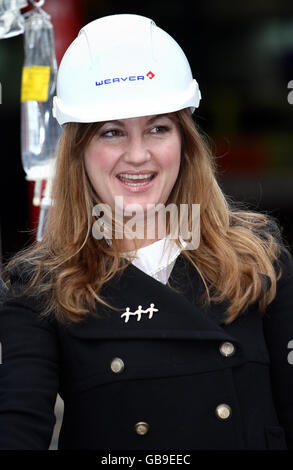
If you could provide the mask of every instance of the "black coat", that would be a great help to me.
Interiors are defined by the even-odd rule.
[[[38,303],[31,300],[7,300],[0,311],[0,338],[2,345],[2,364],[0,368],[0,449],[48,449],[55,420],[54,407],[57,391],[64,401],[64,418],[59,440],[59,449],[159,449],[163,450],[222,449],[293,449],[293,366],[288,359],[288,342],[293,339],[293,258],[281,256],[284,274],[278,284],[276,297],[262,318],[255,304],[228,326],[224,325],[225,304],[213,304],[206,310],[198,305],[198,296],[202,291],[202,281],[194,268],[180,254],[172,272],[170,282],[184,291],[178,294],[130,264],[120,280],[116,278],[103,291],[104,297],[119,308],[120,312],[97,308],[104,318],[100,319],[91,315],[81,324],[60,325],[56,320],[40,319]],[[127,323],[121,314],[128,307],[134,313],[141,304],[143,310],[149,308],[152,302],[157,310],[150,319],[147,312],[140,317],[131,315]]]

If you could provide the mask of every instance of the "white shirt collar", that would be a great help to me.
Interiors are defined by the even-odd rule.
[[[181,252],[181,249],[176,245],[175,240],[171,239],[169,234],[168,236],[156,241],[149,245],[138,249],[135,258],[132,262],[139,269],[151,276],[156,278],[162,282],[166,283],[177,258]],[[125,252],[124,255],[134,255],[136,251],[131,251],[129,252]],[[186,243],[181,239],[180,240],[184,248]]]

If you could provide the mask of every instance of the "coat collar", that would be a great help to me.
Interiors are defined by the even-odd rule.
[[[82,323],[70,325],[70,329],[73,335],[91,338],[154,338],[211,339],[223,341],[238,341],[220,326],[225,317],[225,306],[221,304],[205,309],[198,304],[198,295],[202,293],[203,283],[197,272],[181,254],[177,259],[169,279],[170,285],[175,288],[180,288],[182,293],[176,292],[145,273],[131,263],[121,275],[117,275],[102,288],[101,296],[120,311],[114,311],[97,304],[98,319],[93,315],[89,315]],[[141,305],[143,310],[149,308],[152,303],[157,310],[150,319],[147,313],[142,314],[139,322],[135,316],[130,316],[128,322],[120,316],[129,308],[129,312],[135,312]]]

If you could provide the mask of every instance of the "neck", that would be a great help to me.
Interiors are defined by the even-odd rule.
[[[120,251],[122,252],[133,251],[140,248],[147,246],[153,243],[159,239],[160,238],[156,238],[152,239],[128,239],[118,240],[118,246]]]
[[[120,252],[136,251],[135,250],[149,245],[165,237],[166,235],[166,225],[161,226],[158,222],[158,214],[155,214],[155,217],[146,218],[145,216],[143,220],[135,220],[132,224],[128,225],[131,221],[131,217],[128,218],[124,217],[123,226],[118,223],[118,231],[112,230],[112,235],[116,238],[116,242]],[[115,233],[121,235],[123,232],[123,238],[115,237]]]

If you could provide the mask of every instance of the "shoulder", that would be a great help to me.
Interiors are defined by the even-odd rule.
[[[285,239],[282,233],[282,229],[276,221],[272,219],[268,219],[266,226],[266,232],[273,236],[273,237],[278,244],[280,249],[278,257],[274,263],[274,267],[277,273],[281,273],[280,279],[289,279],[293,278],[293,258],[290,250],[290,246]]]
[[[249,222],[252,223],[251,228],[252,232],[260,238],[265,241],[269,244],[271,242],[272,238],[278,247],[278,254],[276,259],[273,264],[277,275],[281,268],[281,273],[288,275],[293,274],[293,259],[290,250],[290,246],[285,239],[283,234],[283,230],[276,218],[270,215],[267,215],[255,213],[250,213],[251,217],[249,218]],[[244,220],[248,220],[245,217]],[[256,215],[255,219],[253,216]]]
[[[2,279],[0,279],[0,323],[9,319],[9,323],[14,317],[14,321],[18,321],[22,316],[22,320],[40,323],[51,327],[55,320],[53,315],[49,316],[43,315],[45,308],[47,299],[46,296],[40,294],[38,295],[35,290],[27,292],[27,290],[32,280],[32,273],[28,264],[19,264],[14,266],[9,272],[7,278],[8,280],[6,285]]]
[[[293,290],[293,258],[290,245],[287,242],[283,236],[281,227],[273,220],[269,220],[266,229],[266,237],[269,232],[273,237],[279,247],[278,253],[276,258],[273,262],[273,267],[276,274],[276,295],[274,299],[268,307],[269,311],[275,307],[279,312],[284,310],[293,312],[293,298],[292,294]]]

